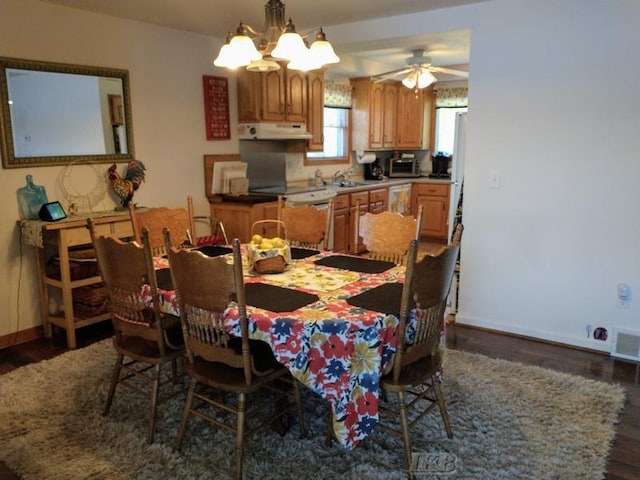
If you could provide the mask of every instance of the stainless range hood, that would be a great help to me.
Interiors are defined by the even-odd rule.
[[[243,139],[270,140],[309,139],[313,136],[308,132],[304,123],[274,123],[240,123],[238,126],[238,138]]]

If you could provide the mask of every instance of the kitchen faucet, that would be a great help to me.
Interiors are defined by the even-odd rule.
[[[350,178],[353,173],[353,169],[352,168],[348,168],[348,169],[344,171],[338,170],[334,173],[333,178],[333,183],[335,184],[341,182],[349,182]]]

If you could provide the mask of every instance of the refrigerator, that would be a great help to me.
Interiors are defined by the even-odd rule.
[[[452,157],[451,174],[452,183],[450,191],[450,203],[448,223],[449,228],[448,237],[450,240],[455,226],[455,218],[458,213],[458,207],[462,192],[462,188],[464,177],[465,153],[467,117],[467,112],[461,112],[456,115],[453,156]]]
[[[451,168],[451,175],[452,183],[450,191],[450,203],[448,223],[449,229],[447,238],[451,239],[454,228],[456,224],[456,217],[460,216],[459,220],[462,220],[462,207],[461,200],[463,193],[462,191],[464,176],[466,138],[467,112],[460,112],[456,117],[453,156]],[[459,303],[458,294],[460,267],[460,253],[457,262],[456,269],[448,300],[447,313],[457,313]]]

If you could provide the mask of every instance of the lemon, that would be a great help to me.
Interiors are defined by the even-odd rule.
[[[251,242],[252,243],[256,245],[260,245],[262,243],[263,239],[263,237],[262,236],[258,234],[254,234],[252,237]]]
[[[268,249],[272,249],[274,246],[271,240],[265,239],[263,239],[260,245],[260,248],[263,249],[267,250]]]
[[[284,245],[284,241],[282,238],[278,237],[274,237],[271,241],[274,247],[278,248],[283,246]]]

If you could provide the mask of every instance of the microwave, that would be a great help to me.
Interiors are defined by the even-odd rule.
[[[412,158],[392,158],[388,160],[388,177],[420,177],[420,165],[418,160],[414,157]]]

